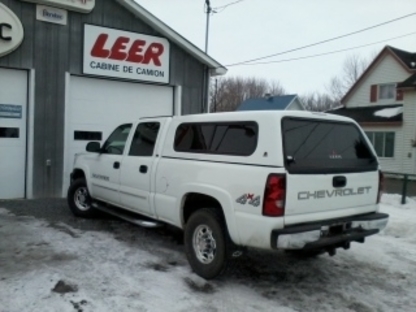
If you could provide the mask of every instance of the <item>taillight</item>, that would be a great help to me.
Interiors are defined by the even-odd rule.
[[[377,200],[377,204],[379,204],[381,200],[381,197],[383,193],[384,189],[384,175],[380,170],[379,173],[379,186]]]
[[[263,205],[263,215],[268,216],[275,217],[279,217],[284,215],[285,206],[286,190],[286,176],[277,174],[269,174],[266,184]]]

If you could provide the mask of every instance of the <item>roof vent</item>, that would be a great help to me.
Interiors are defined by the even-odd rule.
[[[270,93],[266,93],[265,96],[265,98],[269,101],[273,100],[272,99],[272,97]]]

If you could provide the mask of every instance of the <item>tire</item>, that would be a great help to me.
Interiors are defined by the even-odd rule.
[[[89,218],[95,217],[97,213],[95,209],[92,206],[92,200],[89,194],[86,182],[84,178],[79,178],[72,183],[68,189],[67,200],[70,209],[73,214],[78,217]]]
[[[186,255],[189,263],[194,272],[201,277],[208,280],[219,276],[226,270],[229,260],[227,251],[230,245],[230,241],[224,220],[219,211],[214,208],[210,209],[205,208],[195,211],[190,217],[185,228],[184,239]],[[216,248],[211,248],[213,243]],[[207,240],[203,241],[204,236]]]

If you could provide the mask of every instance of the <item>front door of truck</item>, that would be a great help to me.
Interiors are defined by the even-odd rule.
[[[95,159],[91,163],[90,169],[91,195],[95,198],[114,205],[119,205],[120,203],[119,189],[121,164],[125,147],[132,125],[133,124],[123,124],[114,130],[102,147],[100,153],[97,154]]]

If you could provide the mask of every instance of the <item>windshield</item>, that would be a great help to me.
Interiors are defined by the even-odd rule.
[[[290,173],[322,173],[353,172],[372,171],[377,170],[378,166],[376,159],[368,145],[363,135],[356,125],[350,123],[296,118],[284,118],[282,121],[282,128],[284,145],[285,163],[287,168]]]

